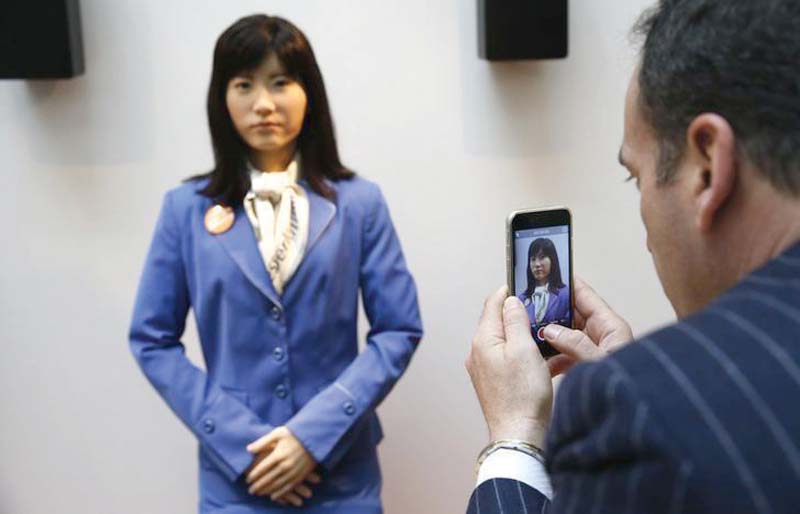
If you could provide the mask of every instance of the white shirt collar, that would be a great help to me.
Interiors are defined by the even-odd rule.
[[[299,178],[300,172],[300,167],[301,159],[299,153],[297,153],[284,171],[270,172],[270,174],[285,175],[290,183],[296,183]],[[248,172],[252,180],[254,175],[258,176],[265,172],[262,171],[255,167],[252,162],[248,158],[247,163]]]

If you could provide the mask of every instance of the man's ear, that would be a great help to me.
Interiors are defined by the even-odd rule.
[[[737,167],[735,134],[730,124],[722,116],[706,113],[694,119],[687,130],[687,153],[694,175],[692,179],[697,228],[705,234],[711,230],[715,217],[731,197],[736,181]]]

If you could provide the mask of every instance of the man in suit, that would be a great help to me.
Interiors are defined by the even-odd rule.
[[[524,307],[503,288],[488,299],[466,363],[494,442],[482,455],[477,486],[470,500],[469,513],[521,512],[586,513],[800,513],[800,257],[800,3],[795,0],[662,0],[638,25],[645,38],[641,59],[627,93],[624,135],[620,160],[640,189],[641,212],[656,270],[680,321],[632,343],[630,327],[585,283],[576,282],[575,304],[580,331],[551,326],[545,338],[563,354],[546,363],[532,341]],[[582,360],[568,372],[553,403],[551,376]]]

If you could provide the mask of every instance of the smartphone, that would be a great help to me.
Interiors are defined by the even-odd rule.
[[[543,209],[530,209],[514,211],[507,217],[506,260],[509,292],[521,300],[528,314],[533,338],[545,359],[560,353],[543,339],[543,327],[553,323],[572,328],[573,321],[572,226],[571,212],[567,208],[556,207]]]

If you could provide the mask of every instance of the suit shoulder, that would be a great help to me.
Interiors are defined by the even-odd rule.
[[[334,183],[337,194],[342,201],[358,201],[366,203],[372,203],[382,199],[382,193],[380,187],[374,182],[364,178],[359,175],[353,177],[348,179],[344,179]]]
[[[653,458],[658,454],[658,460],[665,462],[673,458],[674,449],[664,436],[664,431],[652,415],[652,409],[647,400],[642,397],[637,386],[626,372],[613,359],[607,358],[597,362],[580,364],[570,371],[564,379],[557,393],[552,420],[546,443],[547,458],[549,471],[554,473],[577,467],[592,466],[602,467],[613,461],[623,458],[629,460],[647,453]]]
[[[566,375],[559,388],[559,396],[567,398],[565,403],[584,402],[587,395],[593,396],[599,391],[604,390],[608,382],[615,379],[617,371],[607,358],[599,361],[582,363],[572,368]],[[593,401],[592,404],[598,406],[599,402]]]
[[[337,202],[340,206],[346,206],[353,212],[357,212],[363,219],[370,220],[374,220],[380,213],[388,208],[382,192],[380,188],[376,183],[356,175],[355,177],[337,182],[336,184]]]
[[[668,373],[658,355],[664,340],[670,337],[674,326],[670,326],[640,340],[636,340],[599,361],[581,364],[573,368],[564,379],[559,389],[560,402],[569,410],[579,410],[590,427],[588,420],[601,420],[624,411],[630,416],[635,416],[637,410],[673,412],[672,405],[664,405],[664,401],[670,403],[677,398],[664,395],[664,390],[674,390],[674,386],[665,389],[665,383],[669,381]]]
[[[716,309],[712,307],[683,320],[646,335],[604,360],[629,382],[639,398],[648,405],[648,409],[671,434],[675,440],[688,447],[693,446],[698,438],[698,427],[712,428],[707,425],[707,417],[712,411],[717,419],[724,420],[732,434],[742,427],[738,422],[745,412],[755,416],[751,395],[746,391],[782,390],[789,394],[800,392],[798,388],[775,371],[776,367],[770,364],[771,357],[746,330],[746,326],[737,325],[735,317],[728,319]]]
[[[610,355],[602,361],[611,370],[647,396],[647,392],[651,390],[655,393],[659,388],[663,387],[665,375],[669,375],[670,369],[665,368],[664,352],[670,355],[668,360],[680,361],[691,359],[694,350],[686,342],[685,338],[680,337],[680,331],[676,328],[679,323],[673,323],[635,340]]]
[[[165,196],[170,203],[177,209],[189,207],[200,199],[206,198],[201,193],[210,180],[206,178],[197,178],[185,181],[167,190]]]
[[[208,179],[204,178],[185,181],[167,190],[163,197],[162,208],[179,226],[189,226],[193,218],[197,216],[197,212],[204,212],[211,204],[211,200],[202,194],[202,191],[208,183]]]
[[[757,348],[752,339],[740,326],[733,322],[738,318],[752,321],[756,311],[750,306],[749,315],[743,315],[741,306],[729,301],[717,301],[704,310],[679,322],[675,322],[642,337],[609,356],[608,361],[626,373],[631,380],[644,389],[664,387],[665,376],[675,385],[680,382],[685,384],[704,383],[713,375],[725,370],[719,368],[723,361],[739,364],[744,371],[754,359],[740,359],[740,354],[751,348]],[[766,316],[766,312],[759,312],[757,316]],[[758,357],[754,352],[751,357]]]
[[[669,426],[664,424],[650,402],[642,396],[635,378],[614,355],[596,362],[579,365],[567,374],[556,396],[555,408],[547,439],[546,454],[546,466],[556,491],[556,504],[559,489],[564,489],[569,481],[576,487],[580,479],[590,477],[607,488],[620,491],[620,499],[630,494],[629,485],[633,476],[641,476],[638,495],[646,499],[649,509],[631,509],[627,498],[614,508],[608,495],[604,499],[604,512],[619,512],[627,509],[637,512],[651,511],[653,505],[669,505],[675,492],[670,487],[678,478],[683,482],[691,471],[680,448],[674,441]],[[577,496],[587,502],[585,507],[577,510],[591,510],[597,497],[586,493]]]

